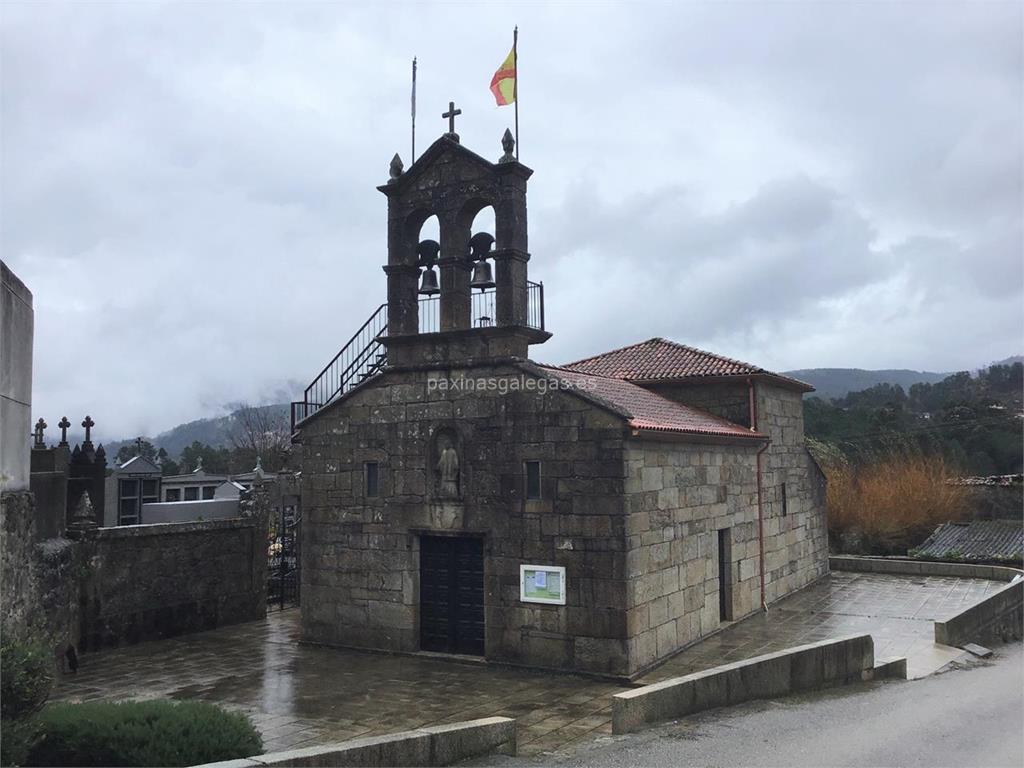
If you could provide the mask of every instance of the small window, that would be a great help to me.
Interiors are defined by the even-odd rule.
[[[526,499],[531,500],[537,500],[541,498],[541,463],[538,461],[527,461],[525,464],[526,486]]]
[[[725,503],[727,500],[727,486],[723,484],[717,486],[716,493],[716,503]]]
[[[379,466],[378,462],[366,462],[365,467],[365,493],[367,497],[375,497],[379,496]]]
[[[216,490],[216,486],[204,486],[202,489],[202,496],[203,500],[210,500],[214,499],[214,495]]]
[[[159,486],[157,480],[142,480],[143,496],[143,503],[159,503]]]
[[[194,501],[199,499],[199,488],[194,486],[192,487],[186,487],[184,490],[184,501]]]
[[[130,497],[134,498],[138,496],[138,480],[120,480],[120,496],[123,498]]]
[[[181,489],[177,488],[172,489],[165,489],[165,502],[179,502],[181,499]]]
[[[788,512],[787,485],[786,483],[782,483],[780,488],[782,516],[787,516]]]
[[[121,480],[119,485],[120,495],[118,509],[118,525],[131,525],[138,524],[139,520],[139,480]]]

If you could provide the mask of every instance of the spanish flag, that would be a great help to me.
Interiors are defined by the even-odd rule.
[[[517,75],[516,66],[516,47],[513,48],[493,76],[490,87],[498,106],[509,105],[516,101],[516,79]]]

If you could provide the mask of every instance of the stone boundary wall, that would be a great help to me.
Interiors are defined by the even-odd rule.
[[[267,566],[265,514],[249,518],[102,528],[86,532],[79,540],[87,553],[86,570],[82,580],[80,650],[85,651],[215,628],[219,626],[258,619],[265,615]]]
[[[959,647],[974,642],[982,643],[994,640],[1005,642],[1022,637],[1024,621],[1024,579],[1019,579],[1002,588],[993,594],[958,614],[943,621],[934,622],[935,641],[941,644]]]
[[[0,608],[4,635],[9,633],[20,640],[34,623],[33,619],[34,607],[40,602],[40,593],[37,581],[36,561],[34,556],[35,534],[34,518],[35,508],[33,495],[26,491],[13,492],[0,492],[0,585]]]
[[[996,592],[946,620],[934,622],[935,643],[958,647],[972,642],[983,643],[995,640],[1004,642],[1021,638],[1024,633],[1024,570],[1002,566],[939,562],[892,558],[875,558],[833,555],[830,559],[830,569],[838,571],[868,572],[932,576],[948,576],[964,578],[977,578],[1012,582]]]
[[[154,524],[204,521],[237,518],[239,514],[239,499],[214,499],[192,501],[147,503],[142,505],[142,520],[147,524]]]
[[[874,675],[874,642],[869,634],[848,636],[796,647],[657,683],[614,695],[612,710],[613,734],[621,734],[636,731],[645,725],[669,720],[713,708],[732,705],[755,699],[770,698],[813,689],[871,679]]]
[[[846,555],[834,555],[829,558],[830,569],[837,571],[866,572],[927,576],[944,576],[987,579],[1002,581],[1011,581],[1019,575],[1024,575],[1024,571],[1007,566],[985,565],[966,563],[927,561],[905,558],[869,557]]]
[[[369,737],[320,746],[254,756],[247,758],[206,764],[195,768],[259,768],[265,766],[325,767],[366,766],[376,767],[393,766],[446,766],[470,758],[493,753],[517,755],[516,720],[501,716],[419,729],[376,737]]]

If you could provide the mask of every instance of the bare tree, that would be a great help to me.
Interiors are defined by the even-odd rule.
[[[232,413],[228,434],[229,439],[239,458],[255,463],[256,457],[260,458],[266,471],[279,471],[290,448],[291,439],[289,419],[286,413],[278,406],[262,406],[258,407],[245,404],[240,406]]]

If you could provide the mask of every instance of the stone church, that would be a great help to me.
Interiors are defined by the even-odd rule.
[[[559,367],[532,363],[529,349],[551,337],[544,324],[543,285],[528,280],[527,182],[533,171],[516,160],[508,131],[497,163],[463,147],[452,129],[405,170],[396,155],[382,192],[388,200],[387,300],[293,405],[294,438],[303,451],[302,632],[305,641],[358,648],[471,655],[497,662],[629,678],[639,675],[680,649],[806,585],[828,571],[823,477],[804,446],[802,397],[811,386],[761,368],[658,338]],[[421,226],[432,215],[439,221],[440,242],[420,239]],[[495,233],[473,231],[478,213],[492,207]]]

